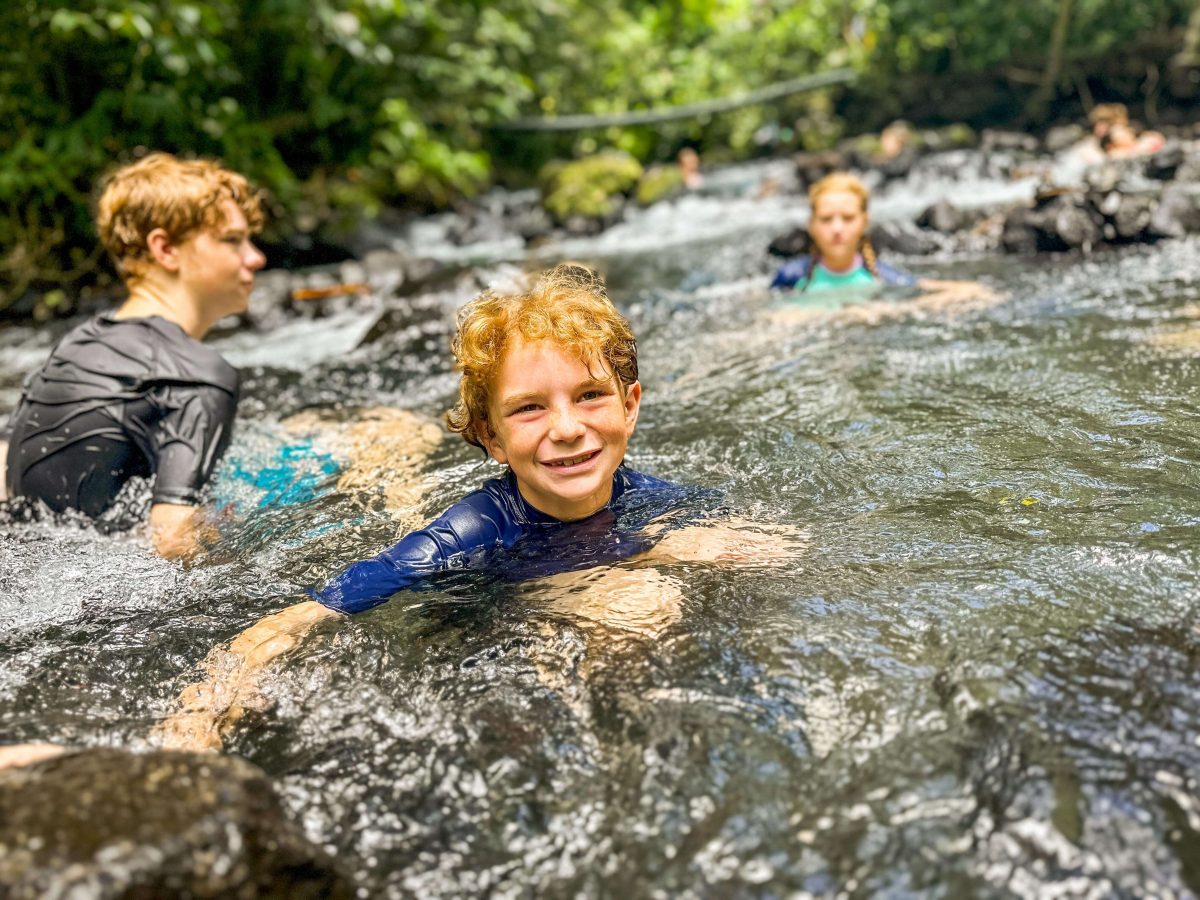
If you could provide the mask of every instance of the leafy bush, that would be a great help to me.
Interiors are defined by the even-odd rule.
[[[63,0],[8,0],[0,10],[0,233],[0,310],[29,287],[44,291],[94,276],[98,263],[88,207],[96,181],[108,168],[148,149],[219,157],[270,191],[277,228],[312,227],[322,216],[369,215],[386,204],[443,207],[488,185],[501,161],[506,178],[529,178],[547,158],[587,156],[612,146],[641,161],[670,159],[684,142],[700,145],[708,161],[756,153],[756,137],[768,125],[783,143],[829,144],[847,129],[840,115],[872,127],[904,106],[903,87],[931,77],[953,87],[970,72],[1007,80],[1026,92],[1074,91],[1090,60],[1129,61],[1131,91],[1145,78],[1145,65],[1128,48],[1183,26],[1192,0],[1073,0],[1058,68],[1048,66],[1050,35],[1067,0],[1038,0],[1007,6],[984,0],[947,4],[930,0],[674,0]],[[702,119],[626,129],[606,128],[553,137],[492,132],[492,126],[520,116],[618,112],[710,100],[843,64],[862,70],[857,108],[835,105],[827,91]]]

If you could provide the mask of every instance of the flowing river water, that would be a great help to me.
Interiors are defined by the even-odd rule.
[[[746,200],[735,187],[661,206],[616,230],[557,250],[598,263],[639,337],[645,398],[629,461],[654,475],[716,488],[743,519],[804,528],[809,546],[783,568],[670,567],[685,599],[652,629],[623,629],[565,613],[534,588],[461,575],[315,633],[266,680],[272,708],[246,719],[227,744],[271,774],[305,831],[349,863],[367,896],[1191,897],[1200,892],[1200,593],[1200,405],[1197,400],[1200,243],[1174,242],[1088,257],[912,262],[919,275],[984,279],[1000,300],[946,310],[899,304],[892,315],[779,320],[762,288],[770,267],[761,248],[797,209],[794,199]],[[0,561],[0,740],[138,746],[211,648],[343,566],[392,544],[400,528],[371,488],[339,489],[336,466],[311,453],[284,474],[291,503],[264,501],[272,487],[256,477],[289,441],[279,422],[303,408],[393,405],[432,418],[444,411],[456,387],[445,346],[462,292],[453,289],[395,302],[403,322],[368,339],[371,313],[293,323],[284,334],[237,334],[215,342],[244,372],[239,429],[215,487],[238,507],[206,563],[187,569],[153,558],[135,533],[100,534],[75,522],[7,512]],[[444,440],[424,464],[429,483],[418,512],[430,517],[496,472],[464,443]],[[47,351],[51,335],[11,327],[0,335],[0,404],[10,410],[21,374]],[[510,243],[452,250],[428,227],[426,252],[490,259],[515,255]],[[925,203],[937,186],[892,197],[898,214]]]

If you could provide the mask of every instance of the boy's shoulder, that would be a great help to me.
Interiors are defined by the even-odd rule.
[[[615,472],[615,478],[624,490],[677,490],[684,489],[683,485],[647,474],[623,465]]]
[[[166,381],[212,386],[236,397],[239,386],[239,373],[215,350],[191,337],[177,325],[159,317],[116,319],[104,314],[89,318],[66,333],[52,351],[47,366],[95,370],[112,377],[124,377],[136,382]]]
[[[515,484],[510,475],[506,474],[489,480],[451,505],[424,530],[440,543],[451,545],[459,552],[496,544],[509,545],[521,535],[528,525]]]

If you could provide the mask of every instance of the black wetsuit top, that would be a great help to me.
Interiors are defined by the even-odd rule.
[[[97,517],[109,506],[129,477],[154,475],[153,502],[194,505],[201,501],[200,493],[229,442],[238,398],[238,373],[215,352],[186,334],[179,326],[159,317],[118,320],[99,315],[72,330],[59,342],[42,368],[29,377],[3,437],[9,441],[7,476],[10,495],[40,499],[57,512],[72,508]]]

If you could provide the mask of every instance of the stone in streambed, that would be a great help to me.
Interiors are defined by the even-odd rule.
[[[768,247],[768,253],[773,256],[784,258],[791,258],[812,253],[812,242],[807,230],[804,226],[798,226],[778,236],[771,241]]]
[[[1149,230],[1155,235],[1165,237],[1181,237],[1188,234],[1200,233],[1200,184],[1188,183],[1171,183],[1165,187],[1150,217]]]
[[[851,161],[847,153],[839,150],[828,150],[824,151],[813,151],[796,153],[793,158],[795,173],[800,190],[806,190],[822,178],[834,172],[848,169],[851,165]]]
[[[326,852],[309,841],[284,809],[264,772],[237,758],[163,751],[139,754],[112,749],[90,749],[0,772],[0,886],[4,897],[19,900],[48,897],[124,898],[352,898],[352,884]]]
[[[963,210],[946,200],[942,200],[926,208],[915,222],[918,226],[945,234],[951,234],[973,228],[985,217],[985,212],[978,210]]]

